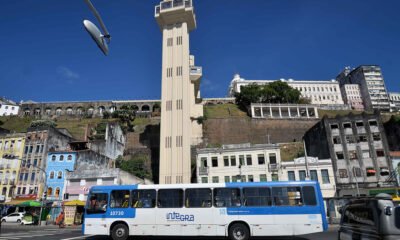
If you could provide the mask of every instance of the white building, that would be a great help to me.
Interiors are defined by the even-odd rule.
[[[162,81],[160,145],[160,159],[159,184],[190,183],[191,173],[191,143],[197,144],[202,135],[202,126],[196,120],[203,115],[203,105],[201,104],[199,87],[202,74],[202,68],[194,66],[194,57],[190,56],[189,45],[189,32],[196,28],[196,21],[193,4],[191,0],[179,1],[165,0],[155,7],[155,17],[162,33]]]
[[[318,181],[320,185],[322,193],[324,199],[331,198],[335,196],[335,181],[332,163],[331,159],[319,159],[315,157],[307,157],[307,164],[305,160],[305,157],[301,157],[293,160],[294,161],[284,161],[281,163],[282,171],[282,175],[281,177],[282,181],[302,181],[307,180],[307,174],[309,180]]]
[[[341,91],[344,102],[346,104],[350,105],[352,109],[362,111],[364,110],[363,100],[362,99],[360,89],[358,84],[345,84],[341,86]]]
[[[340,90],[339,83],[335,80],[326,81],[304,80],[283,79],[277,80],[248,80],[241,78],[239,74],[235,74],[233,79],[229,87],[229,96],[233,97],[235,93],[239,93],[242,86],[246,86],[252,84],[265,85],[271,83],[275,81],[281,81],[285,82],[290,86],[300,91],[302,97],[306,98],[311,100],[311,104],[333,105],[340,104],[344,104]]]
[[[400,93],[392,92],[389,93],[390,104],[391,112],[400,111]]]
[[[365,110],[370,110],[377,109],[385,111],[389,111],[390,109],[389,98],[384,81],[380,66],[374,65],[362,65],[354,69],[350,69],[350,67],[346,67],[336,78],[339,82],[341,86],[345,84],[358,84],[359,86],[364,105]]]
[[[197,183],[206,183],[211,182],[215,183],[220,182],[236,182],[240,181],[245,182],[276,181],[280,181],[279,172],[281,159],[279,146],[275,144],[258,144],[252,145],[249,143],[241,144],[223,145],[222,148],[212,148],[198,149],[197,152],[196,162],[197,166]]]
[[[9,100],[1,99],[0,100],[0,116],[5,116],[18,115],[19,107],[15,102]]]

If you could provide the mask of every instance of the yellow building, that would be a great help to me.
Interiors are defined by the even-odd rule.
[[[0,202],[7,202],[11,201],[16,184],[18,179],[21,163],[20,159],[21,159],[23,154],[25,142],[25,134],[19,133],[13,134],[0,135]],[[6,159],[2,156],[5,154],[12,154],[16,156],[15,159]]]

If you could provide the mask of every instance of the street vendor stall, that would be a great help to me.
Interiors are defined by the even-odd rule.
[[[83,201],[77,200],[71,200],[73,201],[64,202],[65,223],[67,225],[77,225],[82,223],[82,216],[84,208],[85,203]]]

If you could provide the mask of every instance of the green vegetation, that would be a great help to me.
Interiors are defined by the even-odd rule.
[[[1,116],[0,119],[3,123],[1,126],[1,127],[11,131],[12,132],[26,132],[27,128],[30,126],[33,119],[28,117],[21,118],[17,116]]]
[[[240,109],[237,105],[233,104],[220,104],[216,105],[210,105],[204,106],[204,117],[205,119],[216,118],[246,118],[248,117],[246,112]]]
[[[286,82],[278,81],[274,81],[274,82],[264,85],[251,84],[247,86],[241,86],[241,93],[235,93],[236,103],[246,110],[249,107],[251,103],[293,103],[295,104],[300,103],[305,104],[311,102],[307,99],[302,99],[300,91],[289,86]]]
[[[54,121],[50,120],[35,120],[31,122],[30,127],[34,128],[39,127],[56,127],[57,125]]]
[[[133,122],[135,119],[135,114],[138,109],[133,106],[129,105],[124,105],[118,110],[114,111],[111,115],[112,118],[117,118],[120,120],[121,128],[122,128],[124,132],[133,132],[134,130],[134,126]],[[106,118],[110,117],[108,115],[104,118],[108,117]]]
[[[152,178],[151,169],[145,165],[150,162],[149,157],[148,155],[142,154],[138,154],[133,156],[129,159],[128,160],[124,160],[122,156],[119,156],[116,160],[116,167],[119,168],[136,176],[143,179],[144,178],[150,179]]]
[[[304,146],[302,142],[292,142],[294,143],[289,143],[279,144],[281,153],[281,160],[284,161],[291,161],[296,158],[302,157],[305,155],[304,152]]]
[[[333,118],[337,116],[345,116],[351,113],[355,115],[359,115],[363,113],[362,111],[350,110],[327,110],[319,109],[318,112],[319,117],[322,118],[325,116],[330,117],[328,118]],[[371,112],[365,112],[368,113],[373,113]]]

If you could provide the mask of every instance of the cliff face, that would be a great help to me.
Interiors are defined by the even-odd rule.
[[[210,145],[233,144],[249,142],[250,143],[285,143],[289,142],[300,141],[307,130],[317,123],[320,119],[308,120],[286,120],[282,119],[276,120],[254,119],[246,118],[221,118],[219,119],[209,119],[203,124],[204,138],[204,145]]]

